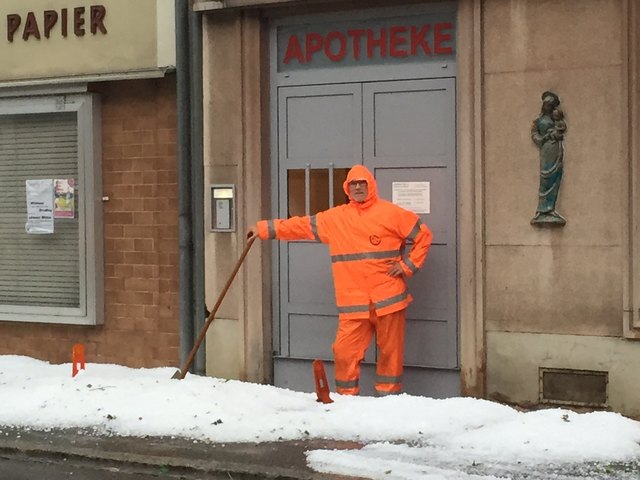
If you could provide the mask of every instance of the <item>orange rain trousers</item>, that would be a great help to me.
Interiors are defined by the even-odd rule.
[[[375,332],[376,342],[378,348],[378,353],[375,388],[378,395],[384,395],[400,393],[402,389],[402,380],[406,309],[380,316],[376,315],[375,308],[371,304],[369,318],[347,319],[340,318],[333,349],[335,358],[335,376],[337,393],[348,395],[359,395],[360,364]]]

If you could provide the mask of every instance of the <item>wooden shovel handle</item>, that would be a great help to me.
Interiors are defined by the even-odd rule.
[[[234,279],[250,249],[256,238],[255,236],[248,240],[243,251],[216,302],[198,336],[192,349],[184,363],[179,370],[172,378],[182,379],[184,378],[194,359],[198,349],[203,340],[210,325],[213,321],[216,313],[222,302]]]

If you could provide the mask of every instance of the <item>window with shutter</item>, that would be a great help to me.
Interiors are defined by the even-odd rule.
[[[100,145],[98,103],[92,95],[69,95],[65,96],[0,99],[0,320],[7,321],[89,324],[102,323],[102,250],[100,190]],[[26,181],[35,179],[73,179],[75,190],[75,211],[72,218],[55,218],[53,234],[33,234],[26,231],[27,208]]]

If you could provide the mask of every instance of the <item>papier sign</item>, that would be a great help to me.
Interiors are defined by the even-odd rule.
[[[392,182],[392,203],[418,214],[430,214],[430,182]]]
[[[54,233],[53,203],[54,195],[54,185],[52,179],[37,179],[35,180],[26,180],[27,217],[27,221],[25,227],[26,232],[30,234],[50,234]]]

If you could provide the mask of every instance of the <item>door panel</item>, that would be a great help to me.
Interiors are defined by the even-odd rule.
[[[289,242],[282,245],[288,257],[288,301],[291,311],[302,313],[309,310],[309,305],[319,306],[318,305],[326,306],[331,313],[335,313],[335,298],[333,282],[331,280],[331,262],[327,246],[313,242]]]
[[[430,159],[439,158],[447,153],[447,138],[446,125],[436,116],[428,112],[441,112],[446,109],[446,98],[442,93],[442,89],[421,89],[406,91],[406,82],[392,82],[400,85],[393,85],[394,91],[378,91],[382,86],[375,84],[365,86],[365,102],[372,102],[369,106],[375,120],[372,131],[368,132],[373,136],[373,141],[367,145],[373,149],[374,157],[389,159],[412,159],[416,157],[423,159]],[[413,85],[417,82],[409,82]],[[397,120],[402,117],[402,121]]]
[[[291,346],[290,355],[295,358],[308,359],[320,359],[330,361],[333,359],[332,345],[338,322],[337,315],[326,316],[307,314],[290,315],[290,342]]]
[[[455,298],[455,292],[451,288],[450,272],[452,268],[447,245],[432,243],[428,256],[422,269],[408,280],[409,289],[415,299],[409,306],[407,312],[408,318],[427,318],[433,321],[448,321],[448,313],[452,296]]]
[[[363,86],[363,108],[364,164],[374,170],[380,197],[392,200],[394,182],[430,182],[428,213],[421,213],[419,218],[430,227],[434,235],[433,244],[424,266],[409,280],[409,290],[415,300],[407,309],[407,325],[405,353],[405,362],[416,366],[457,368],[458,364],[457,296],[456,291],[457,273],[456,226],[455,123],[455,104],[454,79],[440,79],[371,83]]]
[[[288,87],[279,89],[279,159],[281,169],[304,168],[309,165],[313,168],[327,168],[331,161],[337,166],[349,167],[361,162],[362,150],[361,99],[361,86],[357,83],[343,85]]]
[[[323,209],[346,201],[339,176],[356,163],[362,162],[361,84],[290,87],[278,89],[278,119],[279,209],[277,216],[284,219],[292,215],[315,214],[321,204]],[[280,332],[280,356],[308,358],[332,358],[331,347],[334,339],[337,317],[330,259],[326,245],[309,241],[279,242],[279,276],[280,328],[273,329]],[[292,203],[291,196],[297,196]]]
[[[407,326],[406,337],[423,339],[414,346],[418,351],[414,350],[410,342],[405,348],[405,359],[429,359],[428,363],[412,363],[416,365],[432,367],[458,367],[457,344],[456,272],[456,258],[455,225],[451,225],[446,230],[441,222],[433,231],[434,235],[433,243],[424,265],[409,281],[409,290],[414,299],[407,309]],[[392,182],[428,182],[434,186],[434,179],[442,176],[430,174],[435,171],[441,173],[442,168],[427,168],[383,169],[377,168],[375,172],[381,197],[392,198]],[[447,200],[447,195],[440,197],[435,196],[439,189],[434,187],[431,191],[431,214],[420,214],[420,219],[431,228],[431,219]],[[442,358],[424,354],[421,350],[427,348],[427,344],[436,345],[447,344],[447,349],[439,348],[440,352],[447,355]],[[440,324],[428,329],[419,323],[443,323],[447,324],[445,329]],[[453,219],[447,219],[447,223],[454,223],[456,218],[452,215]],[[426,331],[431,333],[425,336]]]
[[[365,83],[363,87],[363,145],[364,163],[372,168],[381,167],[453,167],[455,163],[455,79],[438,79]]]
[[[456,366],[451,364],[457,356],[454,342],[448,341],[448,337],[450,334],[447,322],[439,321],[430,321],[418,320],[412,317],[408,311],[406,329],[404,362],[405,366],[410,366],[442,368],[451,368]]]

